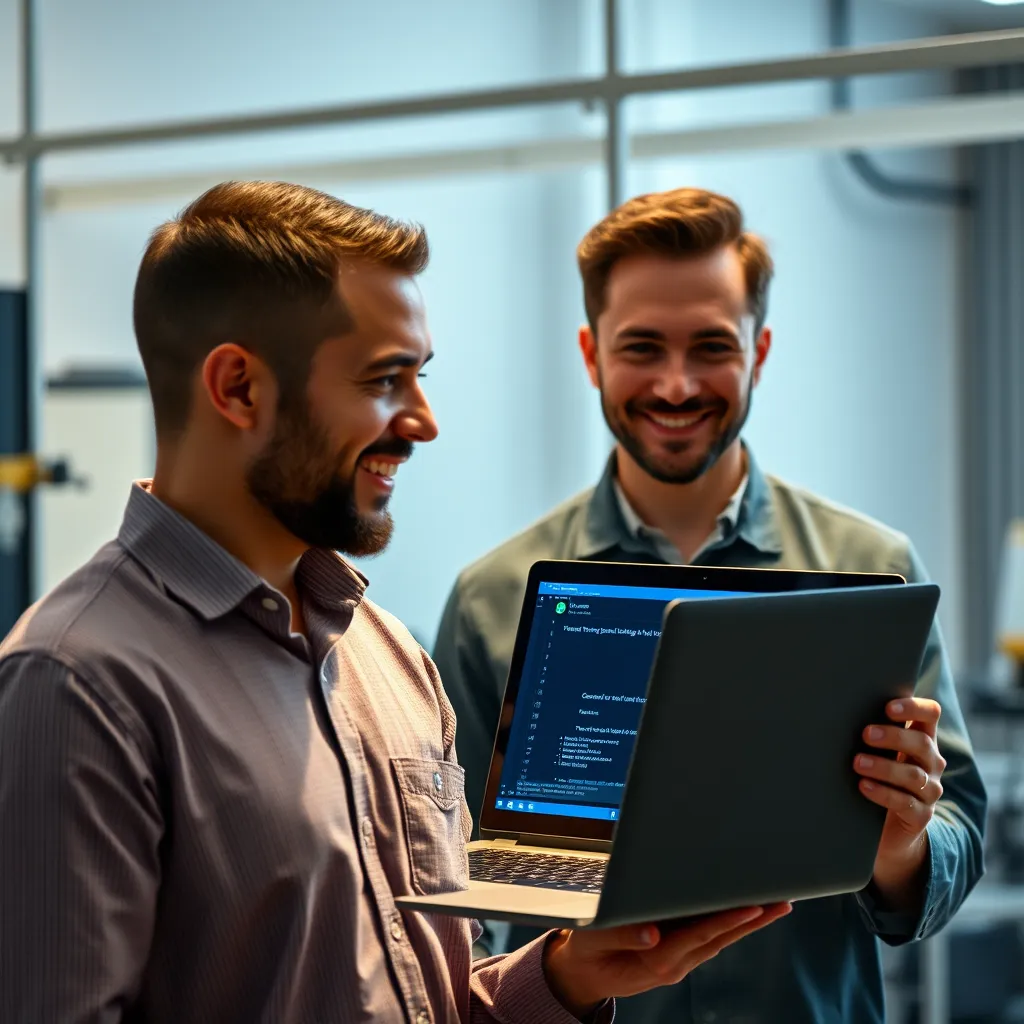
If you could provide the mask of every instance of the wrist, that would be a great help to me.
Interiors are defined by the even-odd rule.
[[[898,855],[890,855],[877,859],[871,883],[877,899],[886,910],[913,912],[920,908],[927,883],[930,858],[930,846],[926,830],[914,842]]]
[[[588,991],[586,985],[580,985],[579,965],[572,963],[570,952],[571,931],[563,930],[552,934],[545,947],[543,958],[544,973],[549,988],[555,997],[567,1011],[579,1020],[587,1018],[606,1000],[605,996]]]

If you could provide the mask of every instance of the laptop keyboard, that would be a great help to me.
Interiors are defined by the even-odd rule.
[[[533,853],[495,848],[469,850],[470,878],[475,881],[484,881],[599,894],[602,887],[607,861],[603,859]]]

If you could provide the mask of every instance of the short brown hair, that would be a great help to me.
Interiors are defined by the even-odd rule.
[[[193,375],[208,353],[219,344],[235,340],[265,360],[278,378],[282,393],[294,397],[305,384],[314,351],[326,337],[352,329],[352,320],[335,290],[340,262],[348,258],[364,260],[416,275],[429,261],[428,243],[423,229],[353,205],[311,188],[279,182],[227,182],[213,187],[153,233],[140,265],[134,292],[134,326],[138,347],[150,386],[158,434],[181,431],[188,420]]]
[[[737,204],[729,198],[702,189],[681,188],[665,192],[640,195],[625,202],[606,216],[587,233],[577,247],[577,260],[583,283],[585,309],[589,324],[596,339],[597,319],[605,307],[607,282],[613,267],[619,260],[632,255],[649,254],[683,258],[706,254],[727,245],[735,245],[745,270],[749,309],[755,318],[757,333],[763,327],[767,313],[768,289],[775,267],[763,239],[744,230],[743,215]]]

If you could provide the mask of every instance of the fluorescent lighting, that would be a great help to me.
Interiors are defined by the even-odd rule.
[[[1024,0],[982,0],[982,2],[988,3],[994,5],[999,5],[1003,6],[1024,3]]]

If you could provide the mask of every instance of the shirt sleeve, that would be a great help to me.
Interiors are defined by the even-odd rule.
[[[984,832],[987,804],[987,796],[971,746],[937,619],[931,630],[914,695],[934,699],[943,708],[936,736],[940,752],[948,763],[941,780],[944,790],[928,828],[929,856],[923,901],[918,913],[893,913],[879,906],[869,889],[856,896],[870,930],[891,945],[926,938],[946,925],[984,873]],[[908,565],[899,569],[909,583],[926,581],[928,576],[913,547],[908,548]]]
[[[18,654],[0,662],[0,979],[0,1020],[14,1024],[43,1021],[115,1023],[138,994],[153,932],[159,876],[158,846],[163,830],[155,783],[139,748],[112,704],[59,661],[39,654]]]
[[[477,831],[497,725],[505,679],[496,677],[486,653],[483,637],[471,618],[461,587],[457,584],[448,599],[438,631],[433,658],[456,717],[455,745],[459,762],[466,770],[466,798],[474,823],[474,836]]]
[[[494,1020],[506,1024],[579,1024],[578,1020],[558,1002],[548,986],[543,969],[543,956],[546,945],[553,932],[549,932],[514,952],[474,963],[471,984],[471,1003],[470,1024],[488,1024]],[[608,1000],[587,1017],[587,1024],[613,1024],[615,1003]]]

